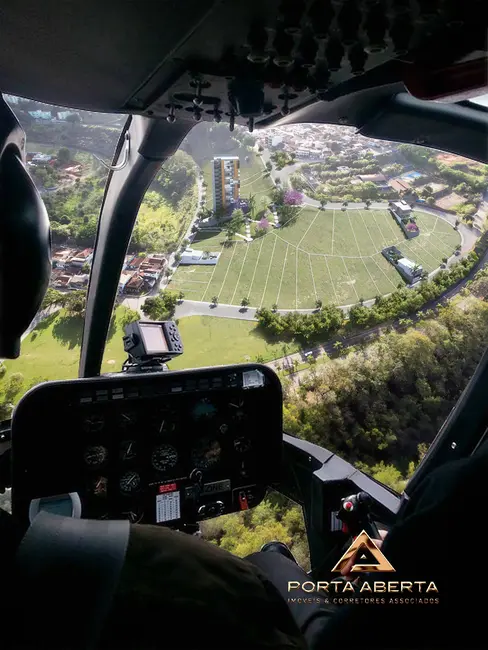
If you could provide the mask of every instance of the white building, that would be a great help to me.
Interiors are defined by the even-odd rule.
[[[407,280],[407,281],[412,282],[416,279],[420,278],[423,270],[421,266],[406,258],[402,258],[397,261],[397,268]]]
[[[393,203],[392,209],[395,214],[402,219],[410,217],[412,210],[410,205],[406,201],[402,200],[403,201],[398,201]]]
[[[180,262],[180,265],[216,265],[220,256],[220,253],[210,252],[212,253],[207,253],[189,248],[183,252]]]

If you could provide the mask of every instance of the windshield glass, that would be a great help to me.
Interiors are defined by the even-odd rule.
[[[332,450],[396,491],[403,488],[472,375],[488,342],[488,275],[485,271],[488,165],[422,147],[365,139],[347,127],[302,124],[252,133],[238,127],[231,133],[225,124],[200,123],[190,132],[177,153],[160,169],[143,200],[125,260],[101,371],[118,372],[126,358],[122,341],[124,326],[136,319],[177,320],[185,352],[169,363],[170,370],[251,361],[269,364],[279,375],[285,391],[284,418],[286,431]],[[125,118],[59,110],[26,103],[11,103],[28,135],[29,168],[43,196],[51,218],[54,246],[52,283],[42,309],[23,341],[21,359],[2,363],[1,397],[2,419],[8,418],[20,395],[39,381],[77,376],[86,291],[99,210],[107,173],[97,158],[110,159]],[[232,549],[249,549],[240,526],[253,530],[252,549],[288,517],[302,556],[306,543],[301,513],[276,495],[250,518],[214,520],[205,524],[205,536]]]
[[[252,133],[238,127],[231,134],[227,124],[198,124],[181,145],[180,151],[164,165],[142,206],[127,257],[114,321],[119,325],[142,316],[154,320],[177,319],[185,353],[169,363],[171,369],[253,361],[270,364],[279,374],[285,389],[285,430],[334,451],[397,491],[401,491],[471,376],[487,343],[484,269],[488,166],[453,155],[417,146],[365,139],[347,127],[302,124]],[[104,368],[119,367],[124,356],[119,335],[106,344]]]
[[[90,272],[99,214],[108,173],[101,161],[110,164],[126,116],[104,114],[68,109],[8,95],[3,95],[26,132],[27,168],[39,191],[46,206],[51,221],[53,266],[50,286],[40,310],[22,340],[20,357],[16,360],[4,361],[1,366],[2,378],[0,385],[0,420],[10,417],[13,406],[28,389],[42,381],[77,377],[78,372],[86,293]]]

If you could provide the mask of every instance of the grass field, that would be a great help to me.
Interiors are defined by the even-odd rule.
[[[214,318],[210,316],[194,316],[180,319],[178,324],[180,333],[184,342],[184,354],[169,364],[171,369],[179,369],[244,362],[254,360],[259,356],[265,362],[297,351],[299,346],[292,343],[269,343],[258,328],[255,322],[232,319]],[[30,386],[43,381],[77,378],[82,334],[82,318],[69,318],[62,311],[53,314],[40,323],[22,342],[21,358],[4,362],[9,372],[22,373],[24,380],[23,390],[17,397],[17,401]],[[102,372],[118,372],[127,356],[124,351],[122,339],[123,331],[117,315],[111,326],[103,360]],[[232,341],[232,345],[222,345],[222,341]]]
[[[222,252],[216,267],[181,266],[172,278],[170,288],[183,291],[187,300],[208,301],[217,295],[221,304],[239,304],[244,297],[248,297],[253,307],[270,307],[275,303],[282,309],[313,308],[317,298],[329,304],[346,305],[392,292],[402,280],[399,274],[382,256],[381,250],[387,246],[396,245],[404,255],[430,272],[440,266],[442,258],[451,256],[460,241],[459,233],[443,220],[427,213],[417,212],[415,216],[422,234],[408,242],[387,210],[319,210],[309,207],[303,207],[295,223],[270,232],[265,236],[250,243],[235,240],[230,247],[223,247],[225,235],[216,232],[198,233],[194,243],[195,248],[212,252]]]

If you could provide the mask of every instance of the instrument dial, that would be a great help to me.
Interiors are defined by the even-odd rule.
[[[123,512],[122,511],[122,516],[130,521],[130,523],[135,524],[139,523],[142,519],[144,515],[143,511],[142,511],[138,509],[133,509],[135,510],[131,510]]]
[[[136,413],[131,411],[132,412],[125,412],[121,413],[118,419],[118,423],[121,429],[125,431],[132,429],[135,425],[137,421],[137,417]]]
[[[251,441],[247,438],[245,437],[241,437],[234,440],[234,448],[236,452],[240,453],[244,453],[250,450],[250,449],[252,445]]]
[[[221,447],[219,441],[212,439],[204,438],[198,442],[192,451],[192,459],[194,466],[200,469],[209,469],[217,465],[220,460],[221,454]]]
[[[107,461],[108,457],[108,451],[105,446],[99,445],[93,445],[86,448],[83,457],[85,462],[89,467],[93,468],[98,467],[102,465]]]
[[[174,467],[178,461],[178,454],[176,449],[171,445],[167,444],[163,444],[156,447],[152,452],[151,459],[152,466],[158,471],[164,472]]]
[[[152,425],[158,434],[168,434],[174,432],[176,428],[177,415],[176,412],[170,409],[162,409],[156,413],[151,417]]]
[[[205,398],[198,401],[194,407],[192,413],[194,420],[209,420],[215,417],[218,411],[217,407],[208,399]]]
[[[230,410],[230,415],[233,420],[237,422],[242,422],[246,416],[244,408],[245,404],[244,405],[244,400],[240,399],[236,399],[228,404],[229,412]]]
[[[126,440],[121,442],[120,449],[120,459],[123,461],[127,461],[132,460],[136,457],[137,453],[136,446],[136,442],[132,440]]]
[[[89,487],[90,492],[97,498],[103,498],[107,496],[107,491],[108,481],[106,477],[98,477],[92,480]]]
[[[141,484],[141,477],[137,472],[129,471],[124,474],[121,478],[119,483],[120,491],[125,494],[131,494],[137,491]]]
[[[83,422],[83,428],[88,432],[98,432],[102,430],[104,426],[105,422],[103,415],[94,413],[85,418]]]

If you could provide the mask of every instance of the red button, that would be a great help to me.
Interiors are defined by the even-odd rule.
[[[344,503],[344,509],[349,511],[353,509],[353,503],[349,501],[348,501]]]

